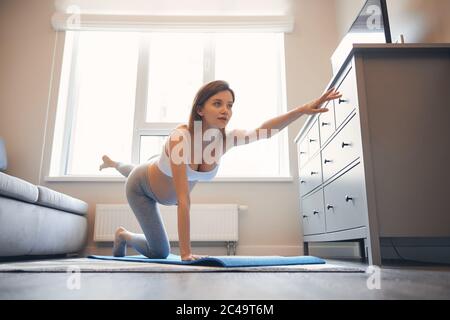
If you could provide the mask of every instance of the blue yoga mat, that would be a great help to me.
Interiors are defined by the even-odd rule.
[[[182,261],[180,256],[171,254],[165,259],[151,259],[141,255],[120,257],[92,255],[88,256],[88,258],[104,260],[130,261],[133,262],[160,263],[165,264],[188,265],[222,267],[245,267],[268,266],[291,265],[322,264],[327,263],[323,260],[313,256],[288,256],[290,257],[282,256],[211,256],[192,261]]]

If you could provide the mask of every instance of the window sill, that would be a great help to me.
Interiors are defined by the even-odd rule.
[[[122,177],[104,177],[82,176],[58,176],[52,177],[46,176],[44,179],[45,182],[122,182],[122,183],[126,181],[126,178]],[[230,182],[234,183],[241,182],[293,182],[295,178],[291,176],[289,177],[218,177],[210,181],[199,181],[199,183],[205,183]]]
[[[123,182],[127,180],[123,177],[106,177],[84,176],[56,176],[48,177],[50,176],[45,176],[43,181],[50,182]]]

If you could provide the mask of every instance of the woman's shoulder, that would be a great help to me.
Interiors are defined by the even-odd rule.
[[[169,133],[167,141],[171,141],[175,143],[177,145],[180,140],[180,138],[184,140],[184,139],[188,138],[189,133],[188,126],[184,124],[180,125],[179,125],[176,127]]]
[[[175,128],[171,130],[168,136],[170,137],[175,135],[184,134],[184,133],[189,131],[188,128],[188,126],[184,124],[182,124],[175,127]]]
[[[175,127],[175,128],[170,131],[164,144],[164,149],[166,153],[167,154],[170,147],[170,141],[178,143],[180,138],[179,139],[180,135],[184,136],[187,131],[188,133],[188,127],[186,124],[182,124]]]
[[[184,124],[182,124],[177,126],[172,130],[171,134],[172,133],[176,132],[179,133],[184,133],[189,131],[189,129],[188,125]]]
[[[176,127],[174,128],[177,129],[183,129],[188,130],[188,125],[186,124],[181,124]]]
[[[175,136],[178,140],[180,135],[184,138],[185,136],[189,134],[189,129],[188,125],[184,124],[181,124],[174,128],[171,133],[170,136]]]

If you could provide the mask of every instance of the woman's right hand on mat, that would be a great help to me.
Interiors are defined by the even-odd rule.
[[[198,260],[209,256],[203,255],[197,255],[189,254],[191,255],[182,256],[182,260],[185,261],[191,261]]]

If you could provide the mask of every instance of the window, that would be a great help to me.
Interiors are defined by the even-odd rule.
[[[286,111],[284,76],[284,45],[282,33],[180,33],[89,31],[67,31],[57,110],[50,176],[94,177],[121,176],[113,170],[98,171],[102,154],[108,154],[111,158],[124,162],[141,163],[161,152],[164,141],[171,130],[180,123],[187,123],[195,94],[203,84],[216,79],[228,80],[236,95],[236,101],[233,107],[233,116],[227,128],[253,129],[269,119]],[[287,129],[270,138],[232,149],[223,157],[217,177],[251,178],[266,177],[289,177]]]
[[[185,122],[189,116],[191,104],[196,92],[203,83],[205,37],[200,34],[172,34],[162,33],[160,34],[152,34],[149,41],[150,45],[148,75],[149,80],[148,87],[148,100],[146,114],[146,118],[147,122]]]

